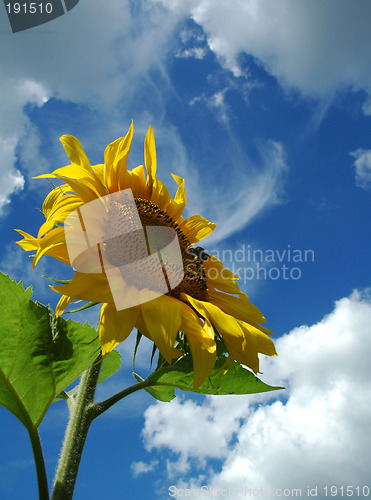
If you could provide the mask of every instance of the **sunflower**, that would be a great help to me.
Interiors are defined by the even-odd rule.
[[[58,317],[74,299],[101,304],[99,335],[104,356],[126,339],[135,327],[155,344],[161,354],[169,364],[183,355],[179,340],[184,333],[187,348],[192,356],[194,372],[194,388],[198,388],[210,374],[215,365],[217,342],[221,342],[228,353],[226,366],[235,360],[258,373],[259,369],[258,353],[272,356],[276,355],[270,331],[261,325],[266,320],[257,307],[250,303],[247,295],[240,290],[236,282],[238,278],[214,256],[208,255],[195,245],[214,231],[215,225],[199,215],[193,215],[185,219],[181,216],[187,203],[183,178],[171,174],[178,186],[174,198],[156,174],[157,161],[153,128],[149,127],[144,146],[145,166],[141,165],[131,170],[127,170],[127,160],[133,136],[133,123],[128,133],[107,146],[104,155],[104,164],[91,165],[79,141],[73,136],[65,135],[60,138],[71,164],[36,178],[54,178],[63,182],[47,195],[42,208],[45,219],[36,237],[18,229],[24,240],[16,242],[25,250],[34,251],[33,268],[44,254],[51,256],[76,269],[72,280],[66,284],[50,287],[62,295],[55,310]],[[91,202],[99,203],[108,198],[114,199],[109,205],[105,204],[91,226],[112,243],[105,248],[105,260],[113,267],[137,260],[141,262],[140,273],[147,277],[153,275],[153,268],[148,259],[150,252],[141,255],[142,248],[139,241],[142,233],[133,222],[135,214],[142,228],[164,229],[159,234],[166,234],[171,229],[179,244],[182,268],[179,276],[179,266],[166,266],[167,282],[176,277],[176,285],[163,294],[157,293],[152,300],[140,296],[149,286],[142,285],[143,290],[135,289],[135,285],[121,282],[122,290],[113,290],[107,269],[101,266],[102,256],[90,248],[80,254],[78,266],[71,256],[71,248],[65,239],[77,225],[72,220],[81,218],[81,211]],[[131,307],[117,307],[117,291],[121,297],[137,297]],[[118,195],[123,192],[132,192],[132,204],[124,204]],[[117,233],[125,236],[113,238]],[[163,247],[169,242],[166,236]]]

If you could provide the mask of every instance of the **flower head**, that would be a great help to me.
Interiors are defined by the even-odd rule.
[[[33,267],[43,255],[49,255],[75,268],[75,273],[69,284],[50,287],[61,295],[55,312],[60,316],[74,299],[102,303],[99,330],[103,356],[128,337],[134,327],[154,343],[168,363],[185,354],[179,347],[179,334],[184,331],[187,348],[192,355],[194,371],[194,386],[199,387],[213,369],[216,359],[216,343],[222,341],[228,353],[227,365],[235,360],[247,366],[255,372],[259,371],[258,353],[276,355],[272,340],[267,336],[272,333],[261,325],[266,321],[260,311],[239,288],[236,281],[238,277],[224,267],[216,257],[207,254],[196,244],[214,231],[215,225],[199,215],[182,218],[186,202],[184,179],[172,174],[178,187],[174,198],[156,174],[157,161],[153,131],[151,126],[146,136],[144,148],[145,166],[141,165],[131,170],[127,170],[127,161],[133,134],[133,124],[127,134],[107,146],[104,155],[104,164],[91,165],[79,141],[74,137],[66,135],[60,138],[71,164],[37,178],[55,178],[63,182],[48,194],[43,204],[44,221],[36,238],[18,229],[23,238],[18,244],[24,249],[35,251]],[[82,248],[81,230],[87,235],[87,227],[94,228],[93,241],[101,243]],[[127,272],[117,283],[112,279],[122,267],[130,268],[135,280],[130,281]],[[156,272],[166,279],[167,291],[153,289],[159,281]],[[161,255],[160,247],[172,248],[165,261],[156,257],[156,252]],[[155,242],[155,251],[148,247],[149,234]],[[127,301],[125,307],[116,307],[121,300]],[[131,193],[129,198],[121,198],[119,193]],[[87,206],[101,207],[87,212]],[[145,228],[147,239],[142,239]]]

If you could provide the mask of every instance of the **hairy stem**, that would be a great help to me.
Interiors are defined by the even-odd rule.
[[[151,385],[147,380],[144,381],[133,385],[123,390],[111,397],[100,403],[96,403],[92,408],[92,419],[93,419],[100,415],[107,410],[113,405],[125,397],[139,390]]]
[[[47,479],[44,460],[39,436],[37,428],[31,427],[28,430],[32,446],[33,454],[36,467],[39,495],[39,500],[49,500],[48,484]]]
[[[98,379],[101,364],[100,362],[92,365],[89,369],[85,371],[81,378],[75,404],[72,409],[69,422],[67,428],[53,488],[52,500],[72,500],[73,493],[83,449],[88,431],[93,418],[94,396]]]

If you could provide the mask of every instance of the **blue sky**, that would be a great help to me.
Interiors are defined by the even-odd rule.
[[[226,266],[240,273],[240,286],[267,317],[267,325],[274,333],[279,358],[261,359],[262,380],[287,387],[286,392],[263,396],[210,398],[181,393],[171,404],[157,403],[146,394],[132,396],[95,421],[89,432],[76,489],[76,498],[170,498],[171,484],[180,491],[205,487],[214,493],[241,488],[284,489],[318,487],[318,498],[325,498],[323,486],[371,486],[369,474],[371,467],[371,375],[370,220],[371,196],[371,6],[368,1],[226,0],[112,0],[108,2],[81,0],[73,10],[50,23],[13,35],[4,12],[0,20],[0,62],[2,70],[0,102],[0,171],[1,239],[0,270],[34,288],[34,299],[55,305],[59,297],[49,291],[44,275],[63,277],[70,271],[46,258],[32,271],[29,256],[14,244],[16,227],[35,234],[43,219],[38,209],[50,187],[46,181],[30,178],[69,163],[58,138],[65,133],[78,136],[92,164],[102,162],[105,145],[125,134],[133,118],[135,130],[128,168],[143,163],[143,141],[149,125],[154,126],[160,177],[175,193],[171,172],[186,178],[187,215],[199,213],[217,224],[217,229],[204,243],[205,249],[222,257]],[[0,455],[0,498],[36,498],[36,481],[29,438],[17,419],[0,407],[2,451]],[[67,408],[59,402],[50,409],[40,429],[51,481],[67,417]],[[131,383],[132,337],[118,348],[123,356],[123,368],[98,391],[100,399]],[[146,371],[152,346],[145,342],[138,358],[138,370]],[[96,323],[97,313],[91,310],[77,319]]]

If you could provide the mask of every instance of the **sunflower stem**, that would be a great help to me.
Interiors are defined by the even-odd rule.
[[[93,419],[93,411],[94,405],[93,401],[99,374],[101,366],[101,362],[96,362],[84,372],[81,378],[75,404],[71,410],[70,419],[67,427],[64,441],[56,474],[52,496],[52,500],[71,500],[72,498],[82,454],[89,427]]]
[[[106,411],[114,404],[121,400],[127,396],[139,390],[143,389],[152,385],[147,379],[143,381],[135,384],[127,388],[112,396],[104,401],[99,403],[95,403],[92,409],[92,420]]]
[[[49,500],[48,484],[43,455],[42,449],[38,432],[37,428],[31,427],[28,430],[31,442],[34,458],[36,468],[38,485],[39,493],[39,500]]]

